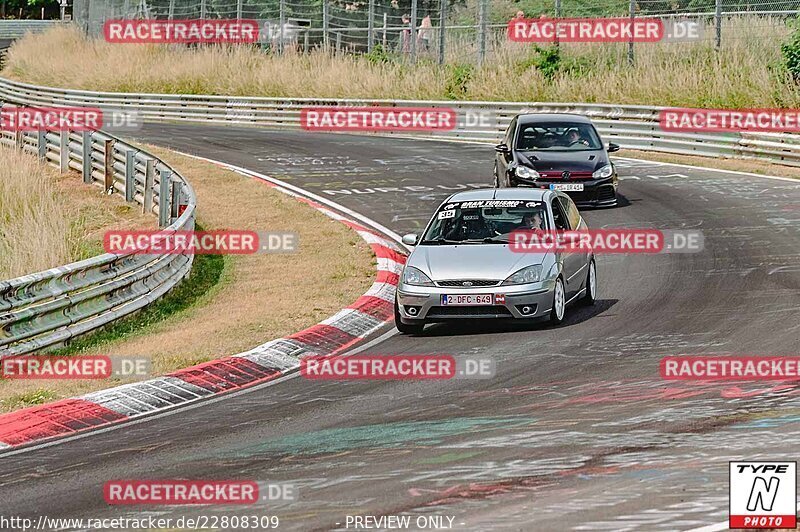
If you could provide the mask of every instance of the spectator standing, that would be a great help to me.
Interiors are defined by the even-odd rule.
[[[403,28],[401,33],[400,44],[401,53],[406,54],[410,53],[411,34],[410,21],[410,15],[404,14],[401,18]]]
[[[432,24],[430,15],[426,15],[422,20],[418,31],[417,44],[420,51],[425,52],[430,51],[431,47],[430,43],[432,39]]]

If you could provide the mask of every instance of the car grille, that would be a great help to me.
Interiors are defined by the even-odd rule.
[[[599,188],[597,197],[598,201],[604,201],[611,200],[615,198],[615,192],[613,186],[604,186]]]
[[[499,317],[512,316],[511,312],[504,306],[433,306],[428,312],[426,318],[463,317],[478,317],[495,316]]]
[[[541,177],[547,179],[554,179],[563,180],[563,171],[546,171],[544,172],[539,172]],[[592,179],[592,172],[582,171],[578,171],[574,172],[570,171],[570,175],[569,180],[576,179]]]
[[[499,285],[500,281],[496,280],[483,280],[465,279],[463,280],[450,280],[438,281],[436,282],[437,286],[442,287],[450,287],[469,288],[493,286]],[[468,286],[464,286],[464,282],[473,283]]]

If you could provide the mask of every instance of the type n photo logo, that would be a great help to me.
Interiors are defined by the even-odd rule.
[[[730,504],[729,527],[733,529],[795,529],[797,522],[797,501],[796,476],[797,462],[742,462],[729,462],[730,483],[729,488]]]

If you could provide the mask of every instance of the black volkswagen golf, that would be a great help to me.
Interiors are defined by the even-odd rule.
[[[589,119],[580,115],[539,113],[518,115],[511,122],[501,143],[495,147],[496,152],[494,176],[496,187],[514,187],[522,185],[557,190],[567,193],[578,206],[616,206],[618,179],[616,171],[607,154],[619,150],[619,146],[610,142],[605,148],[597,131]]]

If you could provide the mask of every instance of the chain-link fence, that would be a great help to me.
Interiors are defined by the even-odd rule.
[[[110,19],[260,19],[263,46],[281,51],[289,50],[306,51],[325,46],[342,53],[364,53],[396,55],[412,62],[423,60],[444,62],[481,63],[496,54],[506,53],[521,45],[508,41],[508,21],[515,17],[563,19],[593,17],[659,18],[666,22],[691,20],[704,30],[696,40],[718,47],[755,37],[772,38],[787,33],[787,21],[800,14],[800,0],[753,1],[747,0],[74,0],[73,19],[91,35],[101,35],[104,21]],[[630,43],[607,44],[618,47],[633,61],[635,47],[654,45]],[[741,30],[743,17],[747,17],[746,32]]]

